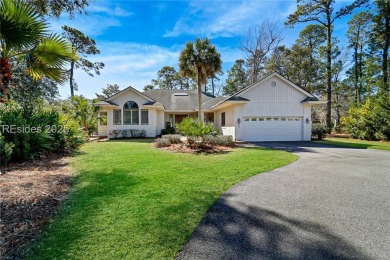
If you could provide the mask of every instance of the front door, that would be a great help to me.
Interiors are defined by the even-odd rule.
[[[188,115],[184,115],[176,114],[175,117],[175,124],[180,123],[182,122],[184,118],[188,117]]]

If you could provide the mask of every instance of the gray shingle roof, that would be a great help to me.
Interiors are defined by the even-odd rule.
[[[306,98],[302,101],[300,102],[302,103],[310,101],[318,101],[320,100],[316,97],[308,97]]]
[[[198,101],[197,90],[170,90],[158,89],[154,89],[143,92],[143,94],[164,105],[165,110],[194,110],[198,105]],[[211,100],[216,99],[211,95],[203,93],[202,98],[202,102],[205,103]]]

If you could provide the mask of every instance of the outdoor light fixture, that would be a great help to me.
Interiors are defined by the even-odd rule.
[[[239,126],[241,122],[239,117],[237,121],[237,122]]]
[[[309,124],[310,123],[310,119],[308,118],[306,118],[306,123]]]

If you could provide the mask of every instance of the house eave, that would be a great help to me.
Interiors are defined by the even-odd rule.
[[[225,100],[227,101],[223,101],[217,104],[210,108],[213,110],[217,110],[228,106],[242,104],[246,104],[250,102],[248,101],[241,100],[239,101],[233,101]]]
[[[316,105],[327,104],[327,101],[304,101],[306,102],[302,102],[300,103],[305,104]]]

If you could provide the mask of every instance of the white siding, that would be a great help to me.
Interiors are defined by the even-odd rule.
[[[251,101],[243,107],[243,115],[248,116],[303,116],[303,106],[301,103],[307,96],[289,85],[275,76],[267,80],[259,83],[250,90],[240,96]],[[270,83],[275,81],[277,86],[273,87]]]

